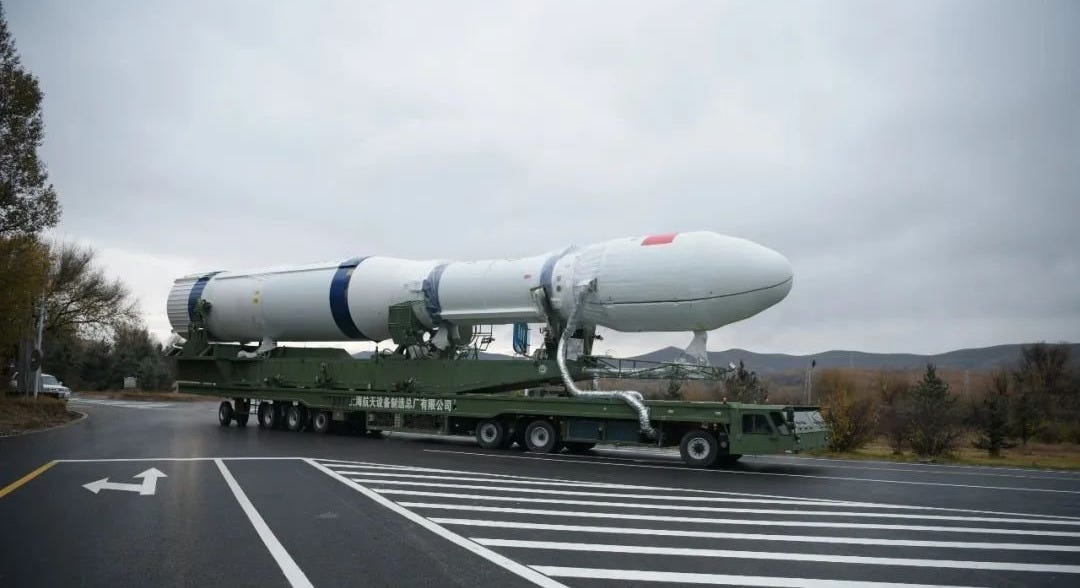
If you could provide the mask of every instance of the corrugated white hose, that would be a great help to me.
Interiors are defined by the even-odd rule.
[[[564,385],[570,394],[575,397],[606,398],[618,398],[627,404],[637,412],[641,432],[650,438],[654,438],[656,434],[650,423],[648,407],[644,404],[642,395],[638,391],[627,390],[605,391],[592,391],[580,389],[573,380],[566,365],[566,347],[576,328],[585,300],[594,289],[591,285],[582,289],[576,298],[576,303],[560,338],[557,349],[556,359]]]

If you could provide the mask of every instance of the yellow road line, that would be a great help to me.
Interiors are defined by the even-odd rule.
[[[54,460],[43,465],[19,479],[0,490],[0,498],[2,498],[33,479],[47,470],[58,462]]]

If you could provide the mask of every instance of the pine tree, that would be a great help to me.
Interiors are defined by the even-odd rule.
[[[36,78],[22,67],[1,6],[0,7],[0,237],[16,234],[35,234],[58,223],[60,209],[53,186],[49,184],[46,169],[37,152],[43,141],[44,127],[41,103],[43,95]]]
[[[923,377],[911,391],[906,416],[908,431],[908,443],[918,456],[935,457],[949,454],[953,448],[958,437],[958,417],[956,411],[957,398],[950,393],[948,386],[936,373],[936,367],[929,363]]]
[[[727,376],[723,383],[724,395],[729,401],[760,404],[766,402],[768,397],[768,387],[761,382],[754,371],[746,369],[744,363],[741,359],[735,371]]]
[[[1009,429],[1009,374],[1003,370],[994,373],[985,393],[981,408],[978,411],[977,420],[980,431],[980,437],[975,446],[987,449],[990,456],[997,457],[1001,455],[1001,450],[1005,445],[1006,439]]]

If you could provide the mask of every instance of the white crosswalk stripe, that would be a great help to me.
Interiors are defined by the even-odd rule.
[[[71,397],[68,403],[79,404],[94,405],[145,410],[169,409],[174,407],[174,403],[146,401],[134,401],[92,398],[75,397]]]
[[[707,490],[679,489],[527,476],[514,476],[361,462],[325,461],[316,466],[403,513],[461,545],[468,541],[474,553],[510,561],[545,578],[543,583],[518,571],[519,575],[545,585],[572,585],[575,580],[599,584],[651,583],[769,586],[826,586],[1023,585],[1080,583],[1080,519],[1045,515],[926,507]]]

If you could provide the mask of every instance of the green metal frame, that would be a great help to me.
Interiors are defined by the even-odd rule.
[[[660,433],[651,439],[641,434],[635,409],[616,398],[583,398],[543,394],[544,388],[562,382],[556,361],[543,359],[486,360],[466,359],[452,351],[445,357],[408,358],[408,346],[423,344],[423,333],[413,308],[407,304],[390,307],[391,329],[399,349],[375,354],[371,359],[356,359],[340,348],[277,348],[256,356],[251,345],[209,343],[201,319],[209,309],[201,303],[185,344],[176,353],[177,383],[181,392],[234,399],[303,405],[310,409],[330,412],[339,421],[359,418],[369,429],[470,435],[480,421],[496,418],[513,434],[519,434],[530,421],[549,418],[560,429],[562,441],[632,443],[665,446],[676,445],[687,431],[704,428],[728,442],[728,454],[787,452],[823,447],[828,439],[825,426],[795,426],[795,412],[817,411],[817,407],[742,404],[722,402],[646,401],[652,425]],[[598,374],[628,373],[635,378],[721,378],[727,370],[645,362],[619,363],[625,361],[586,356],[567,363],[571,377],[579,381]],[[764,415],[769,425],[767,433],[743,432],[742,417],[748,414]]]

